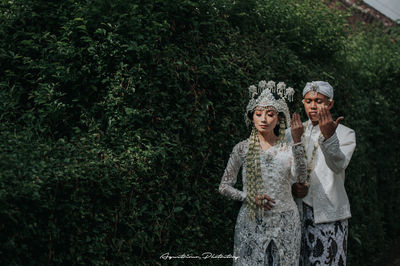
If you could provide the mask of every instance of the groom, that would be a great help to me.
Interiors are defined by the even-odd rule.
[[[333,99],[334,93],[332,86],[328,82],[316,81],[307,83],[303,91],[303,104],[309,120],[303,124],[305,128],[303,144],[305,149],[308,173],[310,177],[309,186],[298,183],[293,184],[292,189],[294,197],[303,199],[303,211],[302,242],[300,265],[346,265],[346,255],[348,228],[348,220],[351,216],[349,201],[344,187],[345,177],[345,170],[349,163],[356,145],[355,132],[351,129],[338,123],[345,117],[340,117],[333,121],[330,111],[334,103]]]

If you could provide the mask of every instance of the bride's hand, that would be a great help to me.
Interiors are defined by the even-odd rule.
[[[275,201],[267,195],[265,194],[263,195],[257,195],[255,201],[257,206],[261,206],[265,209],[263,210],[271,210],[273,207],[275,203]]]

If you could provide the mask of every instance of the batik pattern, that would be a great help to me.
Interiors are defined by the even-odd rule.
[[[303,203],[303,216],[302,229],[303,233],[301,249],[301,257],[300,266],[307,266],[323,265],[336,266],[345,266],[346,262],[348,227],[348,219],[329,223],[314,224],[313,208]]]

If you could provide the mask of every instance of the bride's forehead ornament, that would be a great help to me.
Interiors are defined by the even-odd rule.
[[[261,80],[257,85],[251,85],[248,87],[250,100],[246,108],[246,124],[249,125],[253,122],[248,118],[248,114],[253,112],[257,107],[257,109],[262,108],[274,109],[278,113],[283,113],[285,117],[286,121],[286,125],[290,125],[290,116],[289,109],[286,103],[285,98],[289,101],[293,101],[293,97],[295,92],[293,88],[287,87],[284,82],[279,82],[277,85],[273,80],[266,82],[265,80]],[[280,98],[279,99],[275,99],[273,93],[279,94]]]

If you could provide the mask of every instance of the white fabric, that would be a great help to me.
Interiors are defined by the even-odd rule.
[[[305,126],[305,146],[307,156],[311,161],[312,152],[314,147],[314,143],[317,141],[319,145],[315,155],[315,168],[310,174],[311,179],[308,193],[303,200],[305,203],[313,207],[314,211],[315,223],[323,223],[336,221],[349,218],[351,217],[350,206],[346,191],[344,186],[345,178],[345,170],[349,163],[356,146],[355,132],[351,129],[340,124],[337,128],[333,136],[325,141],[320,131],[319,125],[313,126],[311,121],[302,124]]]
[[[303,182],[306,177],[306,167],[302,145],[285,146],[282,148],[276,145],[265,151],[261,150],[260,159],[263,184],[265,193],[275,200],[275,204],[272,210],[266,211],[264,216],[257,216],[254,221],[247,216],[246,189],[246,155],[248,151],[249,139],[236,144],[231,154],[220,184],[219,189],[221,194],[233,200],[244,201],[238,215],[235,230],[234,255],[240,258],[234,261],[234,265],[264,265],[266,257],[266,249],[272,240],[277,247],[279,258],[277,258],[281,266],[298,265],[300,252],[301,226],[297,207],[291,194],[291,184],[294,182]],[[242,172],[243,190],[234,188],[240,168],[242,166]]]
[[[312,81],[314,82],[310,82],[306,83],[306,85],[303,90],[303,97],[309,92],[313,90],[326,96],[331,99],[333,99],[334,93],[333,87],[327,82],[323,81]]]

